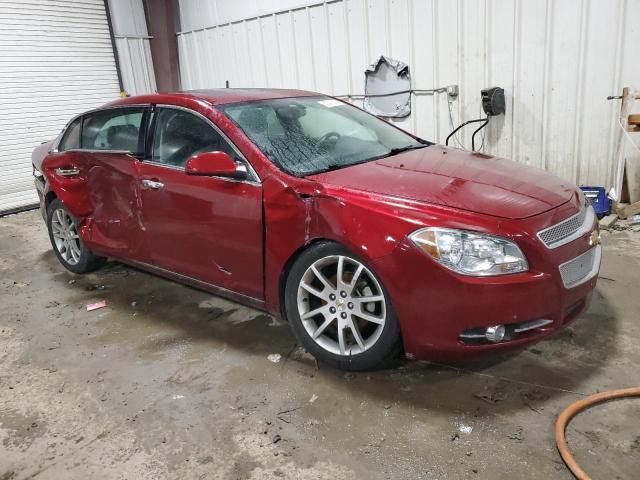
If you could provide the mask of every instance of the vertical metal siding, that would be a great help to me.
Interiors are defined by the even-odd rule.
[[[149,41],[152,38],[148,36],[123,36],[115,35],[116,46],[123,82],[125,92],[130,95],[135,95],[157,91]]]
[[[153,92],[157,90],[149,41],[150,43],[142,0],[108,0],[116,44],[120,69],[123,79],[124,90],[131,95]]]
[[[623,86],[638,86],[640,67],[634,48],[640,41],[640,2],[625,0],[544,0],[339,0],[324,2],[228,1],[179,0],[182,32],[178,34],[183,88],[224,87],[227,79],[232,87],[289,87],[315,90],[334,95],[363,93],[365,67],[383,53],[402,60],[410,64],[414,88],[429,89],[458,84],[461,96],[451,102],[446,94],[414,96],[412,115],[395,123],[426,138],[442,142],[455,124],[481,116],[480,88],[497,85],[506,89],[507,115],[492,119],[484,137],[484,151],[548,170],[576,184],[611,185],[613,158],[619,136],[617,128],[618,103],[607,101],[606,96],[620,92]],[[458,134],[457,141],[469,148],[473,129]]]
[[[31,151],[40,143],[54,138],[69,119],[75,114],[118,97],[119,87],[103,0],[47,1],[43,0],[13,1],[3,0],[0,5],[0,104],[3,110],[0,119],[0,147],[2,151],[0,158],[0,212],[14,209],[37,202],[37,196],[33,185],[31,165]]]

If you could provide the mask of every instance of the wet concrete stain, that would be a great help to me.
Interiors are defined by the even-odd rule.
[[[450,479],[572,478],[559,459],[553,440],[553,421],[566,404],[594,391],[640,384],[640,326],[636,317],[640,301],[635,291],[640,253],[640,241],[629,232],[607,233],[602,275],[616,280],[599,283],[591,310],[559,336],[515,354],[485,359],[462,366],[399,361],[391,368],[357,374],[340,372],[321,365],[299,348],[286,323],[251,309],[113,262],[91,275],[77,276],[63,270],[51,252],[46,232],[37,212],[0,218],[0,479],[45,478],[178,478],[213,479],[292,478]],[[570,426],[568,439],[580,462],[596,478],[634,478],[640,461],[638,438],[640,405],[620,401],[583,414]],[[105,299],[108,307],[87,313],[85,304]],[[282,359],[275,364],[266,357],[278,353]]]

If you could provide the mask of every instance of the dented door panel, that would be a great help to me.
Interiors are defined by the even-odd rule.
[[[86,179],[90,202],[93,206],[91,233],[88,241],[102,252],[116,257],[127,258],[143,262],[148,260],[148,253],[144,245],[139,179],[138,175],[139,161],[130,155],[122,153],[95,152],[86,154],[91,156],[91,166]]]
[[[80,224],[80,234],[89,247],[102,254],[142,261],[148,259],[143,246],[140,201],[140,194],[138,185],[137,160],[128,154],[77,150],[51,154],[43,162],[44,173],[51,189],[77,219]]]

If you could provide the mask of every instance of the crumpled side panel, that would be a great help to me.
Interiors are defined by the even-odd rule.
[[[377,202],[371,202],[364,196],[350,198],[349,192],[328,192],[318,183],[304,179],[293,180],[285,184],[273,176],[263,179],[264,195],[265,239],[265,298],[267,309],[274,314],[280,314],[280,288],[282,276],[289,260],[299,251],[317,240],[330,240],[340,243],[368,262],[375,258],[390,254],[413,227],[410,223],[397,214],[396,209]]]

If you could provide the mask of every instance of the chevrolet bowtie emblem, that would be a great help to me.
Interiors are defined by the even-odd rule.
[[[594,246],[599,245],[601,240],[600,238],[600,234],[598,230],[595,230],[590,233],[588,244],[589,242],[589,246]]]

